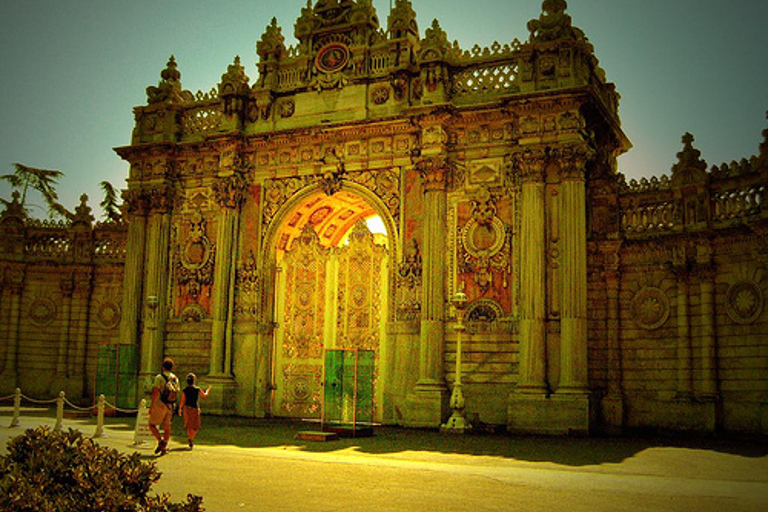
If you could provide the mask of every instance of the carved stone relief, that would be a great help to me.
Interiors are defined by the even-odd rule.
[[[729,317],[735,322],[741,324],[749,324],[755,322],[763,312],[764,300],[762,290],[757,284],[751,281],[740,281],[730,286],[726,295],[726,311]]]
[[[653,330],[662,326],[668,318],[670,313],[670,306],[669,299],[661,289],[654,287],[647,286],[640,289],[633,297],[630,304],[630,312],[635,323],[640,327],[647,330]]]

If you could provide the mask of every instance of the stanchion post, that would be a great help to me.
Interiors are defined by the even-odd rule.
[[[96,438],[104,437],[103,426],[104,428],[104,419],[105,401],[105,397],[102,393],[98,398],[97,420],[97,424],[95,432],[93,437]]]
[[[62,428],[63,420],[63,416],[65,396],[65,392],[62,390],[59,394],[57,401],[57,407],[56,422],[54,427],[54,431],[60,431]]]
[[[146,416],[147,413],[146,408],[147,403],[146,399],[142,399],[140,402],[137,413],[135,429],[134,436],[134,445],[139,445],[143,442],[141,434],[142,430],[142,421]]]
[[[20,418],[21,392],[20,388],[16,388],[14,396],[14,405],[13,416],[9,427],[16,427],[20,425]]]

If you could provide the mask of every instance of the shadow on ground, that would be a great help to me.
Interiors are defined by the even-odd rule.
[[[713,451],[748,457],[762,457],[768,455],[768,443],[765,438],[719,438],[701,435],[639,435],[616,437],[569,437],[527,436],[493,433],[458,435],[443,434],[436,430],[389,427],[376,427],[372,437],[345,438],[327,442],[296,441],[295,436],[300,431],[318,431],[320,424],[291,421],[217,417],[206,417],[197,441],[198,445],[231,445],[241,447],[291,447],[309,452],[331,452],[348,449],[371,454],[393,454],[403,452],[433,452],[506,458],[534,462],[549,462],[573,466],[596,465],[606,463],[619,463],[647,449],[655,447],[671,447]],[[175,440],[183,441],[186,436],[180,421],[174,427]]]
[[[716,436],[709,434],[694,434],[672,433],[664,435],[646,433],[613,437],[571,437],[525,436],[487,432],[462,435],[441,434],[437,429],[413,429],[380,426],[375,428],[373,437],[342,438],[327,442],[298,441],[295,436],[301,431],[320,431],[320,423],[290,420],[205,416],[202,429],[196,441],[196,445],[226,445],[247,448],[282,447],[317,453],[328,453],[350,449],[367,454],[394,454],[406,452],[424,452],[504,458],[532,462],[548,462],[575,467],[611,463],[619,463],[651,448],[668,447],[711,451],[752,458],[768,456],[768,439],[763,436],[748,437]],[[112,417],[104,419],[107,428],[128,433],[134,431],[136,420],[132,417]],[[181,418],[175,417],[173,427],[173,440],[185,446],[175,450],[186,450],[186,437]],[[0,413],[0,421],[6,422],[6,416]],[[87,434],[89,428],[79,428]]]

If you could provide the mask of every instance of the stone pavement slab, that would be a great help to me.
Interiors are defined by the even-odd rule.
[[[768,448],[764,440],[721,442],[684,443],[674,440],[527,438],[493,436],[479,440],[479,436],[449,437],[433,432],[381,428],[373,438],[314,443],[292,439],[299,426],[289,424],[272,426],[253,420],[266,434],[252,439],[253,429],[220,427],[209,417],[195,449],[172,440],[169,453],[162,457],[153,456],[154,444],[133,445],[132,419],[112,419],[99,443],[125,452],[138,451],[145,460],[154,461],[163,475],[152,491],[170,493],[175,502],[189,493],[203,496],[205,509],[212,512],[240,511],[446,511],[664,511],[768,511]],[[38,424],[53,424],[53,418],[23,417],[21,427],[9,428],[10,416],[0,415],[0,440],[4,454],[6,439]],[[96,430],[93,420],[65,419],[64,428],[77,428],[89,436]],[[219,438],[229,436],[229,443]]]

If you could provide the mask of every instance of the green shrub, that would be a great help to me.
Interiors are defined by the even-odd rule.
[[[100,446],[77,431],[56,432],[46,427],[38,427],[8,441],[8,454],[0,457],[0,511],[33,512],[201,512],[202,497],[189,495],[183,503],[168,503],[168,495],[148,496],[151,486],[161,478],[154,462],[147,463],[140,461],[138,453],[127,455],[112,449]]]

